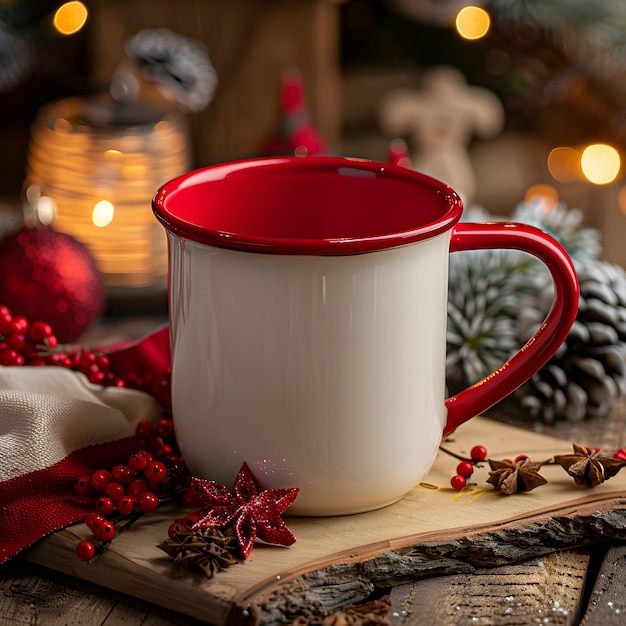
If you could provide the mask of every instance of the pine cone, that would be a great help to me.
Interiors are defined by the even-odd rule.
[[[504,363],[519,347],[515,322],[515,314],[520,296],[532,289],[537,289],[533,261],[517,252],[509,250],[481,250],[453,254],[450,259],[446,366],[448,391],[454,393],[476,382]]]
[[[532,379],[512,396],[531,417],[549,423],[559,420],[577,421],[587,418],[605,417],[617,397],[626,393],[626,274],[621,267],[597,260],[588,260],[577,268],[581,291],[578,315],[568,337],[555,356]],[[527,340],[543,321],[552,302],[552,285],[547,285],[537,297],[525,296],[521,301],[517,319],[520,344]]]
[[[204,109],[211,101],[217,86],[217,74],[202,43],[188,38],[164,28],[165,29],[144,29],[132,36],[126,43],[126,52],[129,58],[137,64],[146,78],[154,82],[156,87],[166,99],[174,102],[187,112],[198,112]]]

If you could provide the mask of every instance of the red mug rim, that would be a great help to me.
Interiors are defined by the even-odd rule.
[[[278,254],[315,255],[342,255],[376,251],[426,240],[451,229],[460,219],[463,207],[460,197],[448,185],[416,171],[394,165],[354,158],[316,157],[269,157],[218,164],[191,171],[164,184],[156,193],[152,205],[156,217],[169,232],[202,244],[231,249]]]

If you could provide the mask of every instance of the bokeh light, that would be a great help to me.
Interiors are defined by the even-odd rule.
[[[110,224],[113,219],[115,211],[114,206],[109,200],[100,200],[95,205],[92,214],[92,220],[94,224],[99,227],[104,227]]]
[[[85,25],[88,15],[87,7],[82,2],[76,1],[71,1],[63,4],[57,9],[53,19],[53,23],[56,30],[63,35],[71,35],[77,33]]]
[[[549,184],[535,184],[528,188],[525,195],[525,202],[535,202],[540,201],[545,207],[547,211],[551,210],[558,204],[559,198],[557,190]]]
[[[53,223],[56,213],[56,203],[50,196],[43,195],[38,198],[36,205],[38,221],[43,225],[49,225]]]
[[[597,184],[607,184],[615,180],[620,170],[620,156],[616,149],[611,146],[604,144],[593,144],[585,148],[581,157],[581,164],[582,170],[586,178],[591,182]]]
[[[456,28],[461,37],[470,40],[480,39],[486,35],[490,27],[490,16],[483,8],[469,5],[460,10],[456,17]]]
[[[547,166],[549,171],[553,178],[560,182],[571,182],[582,179],[581,160],[581,153],[576,149],[569,147],[557,147],[550,152],[547,159]]]

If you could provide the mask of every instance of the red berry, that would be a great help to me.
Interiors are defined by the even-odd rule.
[[[620,448],[615,452],[614,457],[615,458],[626,461],[626,448]]]
[[[28,333],[28,338],[31,342],[36,343],[41,343],[49,337],[54,336],[52,328],[49,324],[40,320],[35,320],[30,326]]]
[[[168,444],[164,444],[158,451],[158,456],[162,458],[171,456],[173,453],[173,447]]]
[[[160,482],[164,480],[166,476],[167,470],[166,466],[162,462],[158,461],[150,461],[144,470],[144,474],[149,481],[156,482]]]
[[[136,453],[131,456],[128,460],[128,465],[132,470],[137,471],[142,471],[146,466],[149,460],[141,453]]]
[[[109,515],[114,511],[115,507],[113,500],[109,497],[104,496],[99,498],[95,506],[97,512],[104,516]]]
[[[179,468],[182,472],[186,472],[186,465],[182,456],[173,454],[167,457],[167,461],[168,461],[171,467],[175,467]]]
[[[95,555],[95,548],[94,544],[90,541],[86,540],[82,540],[77,544],[76,549],[76,553],[79,558],[84,561],[88,561],[92,559]]]
[[[459,474],[452,476],[450,482],[451,486],[456,490],[461,490],[466,486],[467,482],[466,477]]]
[[[126,484],[133,480],[135,473],[131,468],[125,465],[117,465],[112,469],[111,474],[113,479],[121,484]]]
[[[96,524],[92,532],[93,532],[95,538],[101,541],[106,541],[111,540],[114,536],[115,532],[115,528],[113,523],[108,520],[104,519],[102,521]]]
[[[93,352],[89,351],[83,351],[77,355],[77,366],[81,371],[85,371],[90,370],[91,365],[96,365],[97,356]]]
[[[117,482],[111,482],[104,488],[104,495],[109,498],[114,502],[117,502],[125,493],[123,485]]]
[[[128,494],[136,496],[144,492],[148,491],[149,487],[147,481],[143,479],[135,479],[128,484],[126,489]]]
[[[88,495],[91,490],[90,477],[85,475],[86,476],[79,476],[74,485],[74,491],[80,495]]]
[[[118,500],[116,504],[116,508],[118,512],[122,515],[128,515],[133,512],[136,502],[136,496],[126,495]]]
[[[163,437],[153,436],[147,440],[148,448],[156,454],[160,451],[164,444]]]
[[[484,446],[480,445],[476,445],[471,449],[470,454],[473,461],[484,461],[487,457],[487,450]]]
[[[92,511],[86,515],[85,519],[85,523],[89,529],[93,532],[94,528],[101,522],[105,521],[105,519],[102,515],[95,511]]]
[[[141,420],[136,426],[135,431],[138,436],[144,439],[152,436],[153,432],[153,427],[152,423],[148,420]]]
[[[73,363],[71,357],[65,354],[61,353],[53,353],[48,358],[51,365],[57,365],[68,368],[68,369],[72,368]]]
[[[154,426],[154,434],[158,437],[166,438],[170,436],[173,432],[173,421],[170,419],[162,419]]]
[[[5,334],[10,334],[15,332],[20,333],[27,333],[29,328],[29,322],[25,317],[20,315],[15,315],[12,319],[8,326],[5,330]]]
[[[95,385],[102,385],[104,381],[105,377],[105,373],[98,370],[97,371],[93,371],[88,374],[88,378],[89,382]]]
[[[96,364],[100,370],[108,370],[108,369],[110,365],[110,361],[108,356],[104,354],[100,354],[98,355],[97,355],[95,360]]]
[[[176,535],[181,524],[180,520],[178,520],[174,522],[168,527],[168,535],[171,540],[175,539]]]
[[[526,459],[527,459],[531,458],[529,456],[524,454],[520,454],[514,458],[513,462],[516,464]]]
[[[24,357],[15,350],[10,348],[6,348],[0,351],[0,365],[11,366],[19,366],[24,365]]]
[[[9,309],[4,305],[0,305],[0,334],[4,334],[7,330],[13,318],[13,317]]]
[[[141,512],[146,513],[152,513],[158,508],[159,502],[158,496],[150,491],[142,492],[138,497],[138,505]]]
[[[18,332],[14,332],[6,337],[6,342],[8,347],[18,351],[23,349],[26,343],[26,334]]]
[[[456,470],[458,474],[465,477],[469,477],[472,475],[474,468],[473,464],[469,461],[461,461],[457,466]]]
[[[92,475],[90,479],[91,485],[94,489],[100,490],[104,489],[109,482],[111,482],[112,478],[111,473],[105,470],[96,470]]]

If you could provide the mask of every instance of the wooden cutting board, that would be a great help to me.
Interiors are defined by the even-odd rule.
[[[532,492],[503,496],[486,483],[488,464],[475,471],[471,485],[459,493],[448,486],[458,461],[442,451],[425,480],[398,503],[371,513],[329,518],[285,518],[298,541],[290,547],[256,545],[246,562],[230,567],[209,579],[180,568],[156,546],[166,538],[168,525],[185,511],[167,507],[142,519],[113,540],[108,550],[88,565],[78,560],[74,552],[76,543],[91,533],[81,524],[47,537],[23,554],[29,560],[217,625],[251,622],[271,623],[276,615],[325,610],[315,585],[334,576],[341,580],[344,604],[366,598],[375,584],[392,586],[418,576],[437,574],[442,561],[459,558],[466,563],[500,564],[600,539],[608,526],[576,523],[603,514],[626,514],[626,470],[594,489],[578,487],[560,466],[548,465],[540,471],[550,482]],[[572,452],[571,443],[513,427],[485,418],[476,418],[461,427],[444,447],[465,456],[476,443],[485,444],[492,459],[511,458],[523,453],[537,461]],[[491,543],[482,552],[476,541],[487,538]],[[535,540],[541,532],[548,532],[549,541]]]

